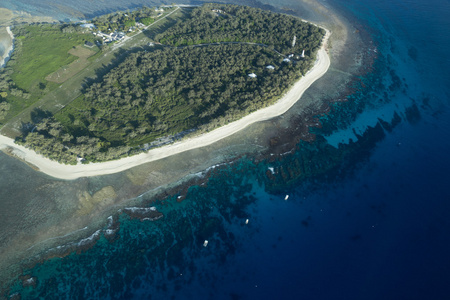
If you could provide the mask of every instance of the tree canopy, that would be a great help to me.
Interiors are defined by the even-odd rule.
[[[242,6],[209,4],[192,10],[190,18],[178,23],[156,37],[161,44],[150,51],[141,51],[131,54],[121,63],[96,82],[87,87],[82,96],[72,102],[53,117],[47,117],[35,125],[33,132],[24,137],[23,142],[43,154],[63,162],[75,163],[77,154],[92,162],[114,159],[135,153],[170,140],[192,130],[199,132],[210,130],[241,118],[249,113],[272,104],[298,79],[307,72],[312,65],[324,34],[323,30],[294,17]],[[307,55],[303,58],[299,55],[304,48]],[[292,45],[294,34],[297,42]]]
[[[313,25],[293,16],[281,14],[250,7],[233,5],[206,4],[193,10],[190,18],[170,28],[156,37],[161,43],[173,46],[201,44],[219,42],[248,42],[259,43],[269,45],[280,52],[286,55],[292,53],[301,53],[303,49],[309,55],[316,52],[320,46],[321,40],[325,33],[323,29]],[[294,47],[292,47],[294,36],[296,36],[296,41]]]

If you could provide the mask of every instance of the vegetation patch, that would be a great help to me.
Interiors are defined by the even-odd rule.
[[[213,122],[222,125],[240,118],[257,109],[273,103],[289,85],[292,80],[301,76],[308,68],[308,61],[301,61],[294,65],[282,62],[283,56],[262,46],[243,44],[221,45],[177,48],[166,48],[160,51],[150,52],[142,52],[131,55],[126,61],[106,75],[101,83],[92,85],[81,99],[64,108],[56,117],[70,133],[84,132],[97,137],[113,145],[125,144],[131,146],[142,145],[164,135],[171,135],[194,128],[204,127],[208,129],[215,126],[205,125]],[[273,65],[275,70],[267,69],[267,65]],[[258,74],[256,78],[248,77],[252,73]]]
[[[70,64],[75,61],[77,57],[68,53],[71,49],[88,41],[94,41],[94,36],[85,32],[73,25],[67,24],[62,25],[58,24],[32,24],[28,25],[15,26],[13,30],[15,37],[15,49],[11,58],[5,68],[0,69],[0,103],[2,103],[0,109],[0,125],[1,125],[37,101],[43,96],[56,88],[58,84],[47,81],[45,77],[63,67]]]
[[[156,37],[161,43],[173,46],[203,44],[221,42],[245,42],[266,44],[284,54],[301,53],[304,49],[307,56],[313,56],[320,46],[321,40],[325,33],[323,29],[301,20],[295,17],[254,8],[236,5],[229,5],[207,4],[192,11],[191,18],[170,28]]]
[[[20,27],[13,33],[23,39],[19,39],[20,45],[13,58],[17,60],[18,64],[12,64],[13,72],[11,76],[16,85],[22,89],[31,92],[35,90],[42,89],[41,84],[46,84],[45,77],[59,69],[60,67],[68,65],[77,59],[76,56],[71,55],[69,52],[74,46],[81,45],[87,40],[93,41],[95,37],[90,34],[79,32],[72,25],[62,26],[58,24],[43,24],[39,25],[33,25]]]
[[[48,75],[45,79],[48,81],[59,83],[63,83],[64,82],[82,70],[89,65],[88,58],[95,54],[96,51],[91,50],[84,47],[84,46],[79,45],[74,47],[68,51],[68,53],[78,58],[78,59],[66,66],[62,67],[56,71]]]
[[[34,125],[33,131],[23,135],[23,143],[41,153],[62,162],[75,163],[77,155],[89,161],[101,161],[115,159],[163,144],[193,130],[198,132],[207,131],[241,118],[249,113],[272,104],[297,80],[311,68],[325,31],[293,17],[241,6],[208,4],[198,8],[187,10],[188,18],[171,26],[154,37],[162,45],[145,50],[130,52],[125,60],[102,76],[98,81],[87,86],[80,97],[66,106],[54,116],[47,116]]]

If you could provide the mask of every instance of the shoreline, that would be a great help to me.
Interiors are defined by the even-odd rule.
[[[11,56],[14,49],[14,36],[11,30],[10,31],[10,26],[8,26],[7,25],[6,30],[9,35],[11,40],[10,43],[10,44],[6,49],[2,59],[0,61],[0,68],[6,67],[5,66],[7,62]]]
[[[327,52],[327,42],[332,32],[324,28],[326,32],[322,42],[322,46],[317,53],[317,58],[313,67],[309,70],[307,74],[297,81],[284,96],[279,99],[276,103],[270,106],[256,111],[246,116],[241,119],[218,128],[210,132],[158,148],[153,149],[148,152],[112,161],[105,162],[73,165],[65,165],[49,159],[23,146],[15,144],[13,139],[0,134],[0,149],[10,148],[13,155],[31,165],[36,167],[40,171],[48,175],[59,179],[72,180],[83,177],[87,177],[105,175],[117,173],[143,164],[161,159],[190,150],[207,146],[225,138],[241,130],[254,123],[267,120],[278,116],[289,110],[301,97],[306,90],[318,79],[326,73],[330,65],[330,58]]]

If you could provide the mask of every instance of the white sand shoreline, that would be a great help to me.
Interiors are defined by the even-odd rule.
[[[11,30],[9,25],[7,28],[6,26],[6,30],[9,35],[11,39],[11,42],[7,49],[6,49],[2,59],[0,61],[0,68],[4,67],[11,56],[14,49],[14,36]]]
[[[324,75],[327,71],[330,65],[330,59],[327,51],[327,42],[331,33],[325,29],[326,33],[321,47],[317,54],[317,59],[312,69],[303,77],[279,100],[275,104],[252,113],[239,120],[218,128],[210,132],[158,148],[153,149],[148,152],[108,162],[73,165],[64,165],[44,157],[29,149],[14,143],[13,139],[0,134],[0,149],[5,148],[12,148],[15,155],[38,168],[42,172],[56,178],[70,180],[79,178],[117,173],[143,164],[161,159],[190,150],[203,147],[212,144],[237,132],[256,122],[267,120],[280,115],[284,113],[296,103],[311,84]]]

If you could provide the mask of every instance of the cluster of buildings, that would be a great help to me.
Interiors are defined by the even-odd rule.
[[[104,43],[108,43],[116,41],[119,41],[125,38],[125,33],[116,31],[109,34],[104,33],[100,31],[96,32],[93,32],[94,35],[98,37],[102,38]]]
[[[290,62],[292,61],[290,60],[294,58],[294,54],[290,54],[285,58],[284,57],[283,62],[289,63]],[[299,57],[298,54],[295,58],[296,60],[297,58],[297,60],[301,58],[301,59],[305,58],[305,50],[303,50],[301,55]]]
[[[87,28],[93,31],[93,35],[99,37],[103,40],[103,43],[108,43],[121,40],[124,39],[126,34],[123,32],[119,32],[115,31],[111,33],[104,33],[100,31],[95,32],[94,30],[96,27],[94,24],[90,23],[85,23],[80,25],[82,27]],[[142,26],[144,26],[143,23]]]
[[[81,27],[86,28],[91,30],[94,35],[95,36],[100,37],[103,41],[103,43],[110,43],[115,41],[119,41],[125,38],[126,34],[126,33],[118,31],[115,31],[111,33],[105,33],[101,31],[95,31],[96,27],[95,25],[91,23],[87,23],[86,21],[82,21]],[[127,32],[132,32],[136,30],[143,29],[147,26],[146,25],[137,21],[136,21],[134,26],[130,27]],[[154,9],[157,14],[158,12],[158,15],[154,18],[157,18],[163,15],[164,10],[163,6],[159,8]],[[109,31],[111,31],[111,28],[109,28]],[[168,7],[173,7],[171,6],[165,6]],[[125,16],[128,17],[127,13]]]
[[[282,60],[284,61],[282,62],[286,63],[290,63],[292,58],[294,60],[294,54],[290,54]],[[295,58],[296,59],[304,59],[305,57],[305,50],[303,50],[301,55],[299,57],[298,54]],[[272,65],[268,65],[267,64],[266,69],[270,70],[274,70],[276,68]],[[247,75],[251,78],[255,78],[258,76],[254,73],[251,73]],[[295,38],[294,36],[294,40],[293,45],[295,42]]]
[[[136,29],[136,27],[138,28],[142,28],[146,27],[144,24],[136,21],[136,26],[137,27],[133,26],[128,30],[131,31],[132,31]]]
[[[276,68],[272,65],[268,65],[267,64],[266,69],[273,70]],[[247,75],[251,78],[255,78],[258,76],[254,73],[251,73]]]
[[[218,9],[212,9],[212,12],[220,14],[226,14],[226,12],[222,10]]]
[[[115,31],[111,33],[105,33],[101,31],[94,31],[96,27],[94,24],[89,23],[85,23],[80,25],[82,27],[92,30],[93,35],[99,37],[103,40],[103,43],[110,43],[115,41],[119,41],[125,38],[126,34],[126,33],[118,31]],[[135,26],[130,27],[127,32],[132,32],[138,29],[144,28],[146,26],[145,25],[139,22],[135,22]]]

